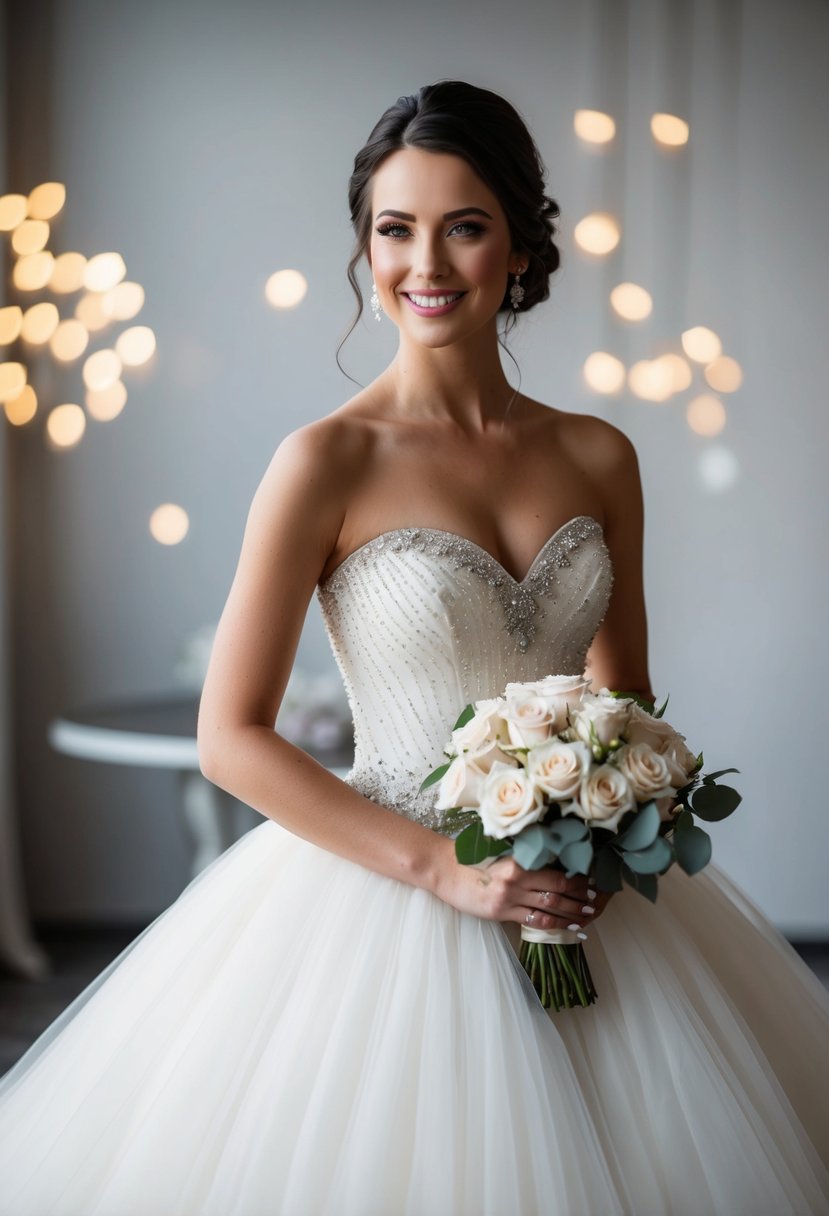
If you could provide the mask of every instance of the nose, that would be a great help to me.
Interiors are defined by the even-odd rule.
[[[416,273],[419,278],[428,282],[445,275],[447,270],[447,261],[441,236],[430,236],[424,233],[418,241],[416,253]]]

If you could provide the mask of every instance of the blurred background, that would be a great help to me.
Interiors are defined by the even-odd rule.
[[[2,684],[0,688],[0,957],[18,975],[45,976],[51,960],[38,938],[63,926],[114,928],[128,938],[175,899],[200,862],[261,818],[249,808],[217,807],[193,782],[195,706],[213,631],[233,577],[250,499],[284,434],[334,409],[358,390],[334,360],[355,308],[344,271],[353,245],[345,191],[354,156],[382,111],[400,95],[442,78],[461,78],[506,95],[526,118],[548,168],[548,190],[560,204],[563,263],[548,303],[522,319],[508,340],[526,393],[556,407],[605,417],[628,433],[639,453],[646,507],[645,576],[653,686],[707,770],[736,765],[744,807],[713,830],[715,859],[792,941],[829,940],[825,867],[827,806],[820,774],[826,739],[827,479],[826,207],[829,8],[823,0],[676,0],[552,0],[307,3],[193,0],[17,0],[2,5],[0,408]],[[284,729],[320,748],[345,739],[343,697],[315,598],[310,604]],[[396,329],[374,324],[368,309],[339,356],[353,380],[366,385],[394,356]],[[360,266],[366,305],[372,281]]]

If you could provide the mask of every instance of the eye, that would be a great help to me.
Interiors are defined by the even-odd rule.
[[[386,236],[393,240],[403,240],[409,231],[405,225],[398,223],[387,223],[375,229],[379,235]],[[462,236],[475,236],[484,231],[483,226],[473,222],[461,221],[453,225],[451,232],[459,228],[468,230]]]
[[[476,235],[484,231],[483,227],[477,223],[465,221],[461,221],[453,226],[453,230],[456,228],[465,228],[469,230],[467,235]]]
[[[408,231],[403,224],[395,223],[388,223],[377,228],[376,231],[381,235],[388,236],[394,240],[401,240],[403,237],[396,235],[393,230],[398,229],[403,231],[404,233]]]

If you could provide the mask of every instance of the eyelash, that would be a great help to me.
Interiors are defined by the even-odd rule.
[[[408,231],[403,224],[397,223],[388,223],[376,229],[379,235],[387,236],[392,240],[405,240],[404,236],[397,236],[392,233],[391,229],[402,228]],[[484,227],[476,223],[464,221],[459,221],[452,228],[464,227],[470,230],[467,236],[475,236],[485,231]]]

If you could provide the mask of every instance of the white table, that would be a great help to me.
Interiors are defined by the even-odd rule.
[[[61,753],[92,761],[175,770],[178,775],[182,810],[194,841],[192,876],[196,875],[235,841],[232,812],[237,800],[205,778],[200,770],[196,738],[199,695],[179,692],[146,699],[127,700],[66,712],[49,724],[48,737],[52,746]],[[303,749],[338,776],[345,777],[353,761],[353,746],[326,752],[303,744]]]

